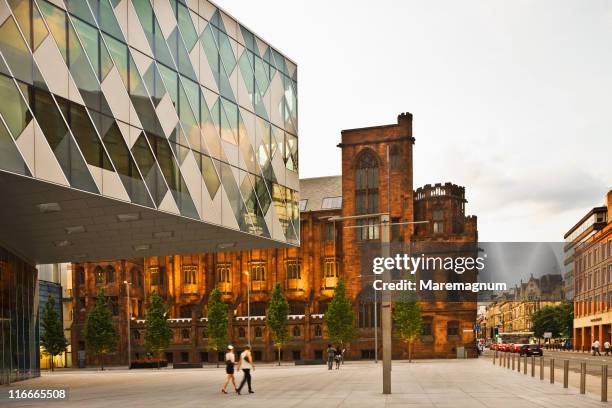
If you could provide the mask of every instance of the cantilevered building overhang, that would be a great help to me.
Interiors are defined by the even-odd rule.
[[[299,244],[297,121],[297,66],[219,8],[205,0],[32,0],[0,2],[0,244],[33,262],[44,263],[285,246]]]

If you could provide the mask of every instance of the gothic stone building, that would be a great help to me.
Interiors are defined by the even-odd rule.
[[[251,328],[250,337],[256,360],[272,361],[276,358],[264,317],[274,284],[281,281],[290,306],[290,340],[284,348],[282,359],[286,361],[320,359],[327,345],[323,317],[339,278],[346,282],[348,296],[353,299],[357,326],[360,330],[360,338],[349,345],[347,359],[374,358],[374,303],[363,300],[360,258],[362,246],[380,240],[378,213],[389,211],[392,223],[391,240],[397,242],[477,242],[476,216],[465,216],[465,189],[450,183],[429,185],[413,190],[413,159],[412,114],[402,113],[395,124],[342,131],[342,175],[300,180],[300,220],[301,246],[281,249],[150,257],[143,259],[102,262],[87,262],[75,265],[73,344],[75,350],[84,350],[82,331],[87,312],[100,288],[104,288],[120,331],[121,341],[116,354],[107,357],[107,364],[127,364],[127,301],[125,281],[130,282],[131,343],[133,358],[144,358],[144,311],[149,295],[155,291],[168,303],[173,337],[165,357],[172,362],[215,362],[219,354],[208,350],[206,332],[206,305],[212,288],[219,288],[230,309],[230,341],[239,348],[247,343],[247,297],[250,296]],[[416,356],[424,358],[453,358],[462,346],[473,356],[474,335],[472,330],[476,317],[476,301],[422,302],[424,322],[423,334],[416,347]],[[373,215],[353,222],[334,222],[332,216]],[[394,338],[394,358],[406,357],[406,346]],[[426,224],[406,224],[413,221],[430,221]]]

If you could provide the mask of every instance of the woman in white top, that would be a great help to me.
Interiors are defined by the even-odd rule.
[[[237,393],[240,394],[240,392],[246,381],[248,387],[249,393],[254,393],[251,386],[251,368],[254,372],[255,368],[253,362],[252,355],[250,350],[250,346],[246,346],[244,351],[241,353],[240,358],[238,364],[238,369],[242,369],[244,375],[240,385],[236,390]]]
[[[234,348],[232,345],[228,345],[226,355],[225,353],[226,372],[227,376],[224,384],[222,388],[222,393],[227,394],[226,388],[231,380],[235,390],[237,391],[234,374],[234,367],[236,363],[235,360]]]

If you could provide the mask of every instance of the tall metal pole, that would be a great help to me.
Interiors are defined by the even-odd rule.
[[[392,326],[391,303],[391,294],[389,290],[383,290],[382,297],[382,335],[383,357],[383,394],[391,394],[391,372],[392,364],[391,360],[392,346]],[[382,258],[390,257],[389,214],[381,215],[381,244],[382,248],[381,253]],[[383,283],[390,283],[390,272],[386,267],[383,273]]]
[[[127,318],[127,353],[128,369],[132,368],[130,362],[131,356],[131,326],[130,305],[131,307],[130,300],[130,282],[124,281],[125,286],[126,284],[127,300],[126,316]]]
[[[250,322],[251,318],[250,313],[250,289],[251,291],[250,284],[250,275],[248,271],[246,272],[247,278],[247,341],[249,348],[251,345],[251,341]]]

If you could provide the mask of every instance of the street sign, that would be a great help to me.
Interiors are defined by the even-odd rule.
[[[480,325],[477,325],[473,328],[477,331],[481,330],[480,329]]]
[[[552,333],[550,332],[546,332],[543,334],[543,338],[552,338]]]

